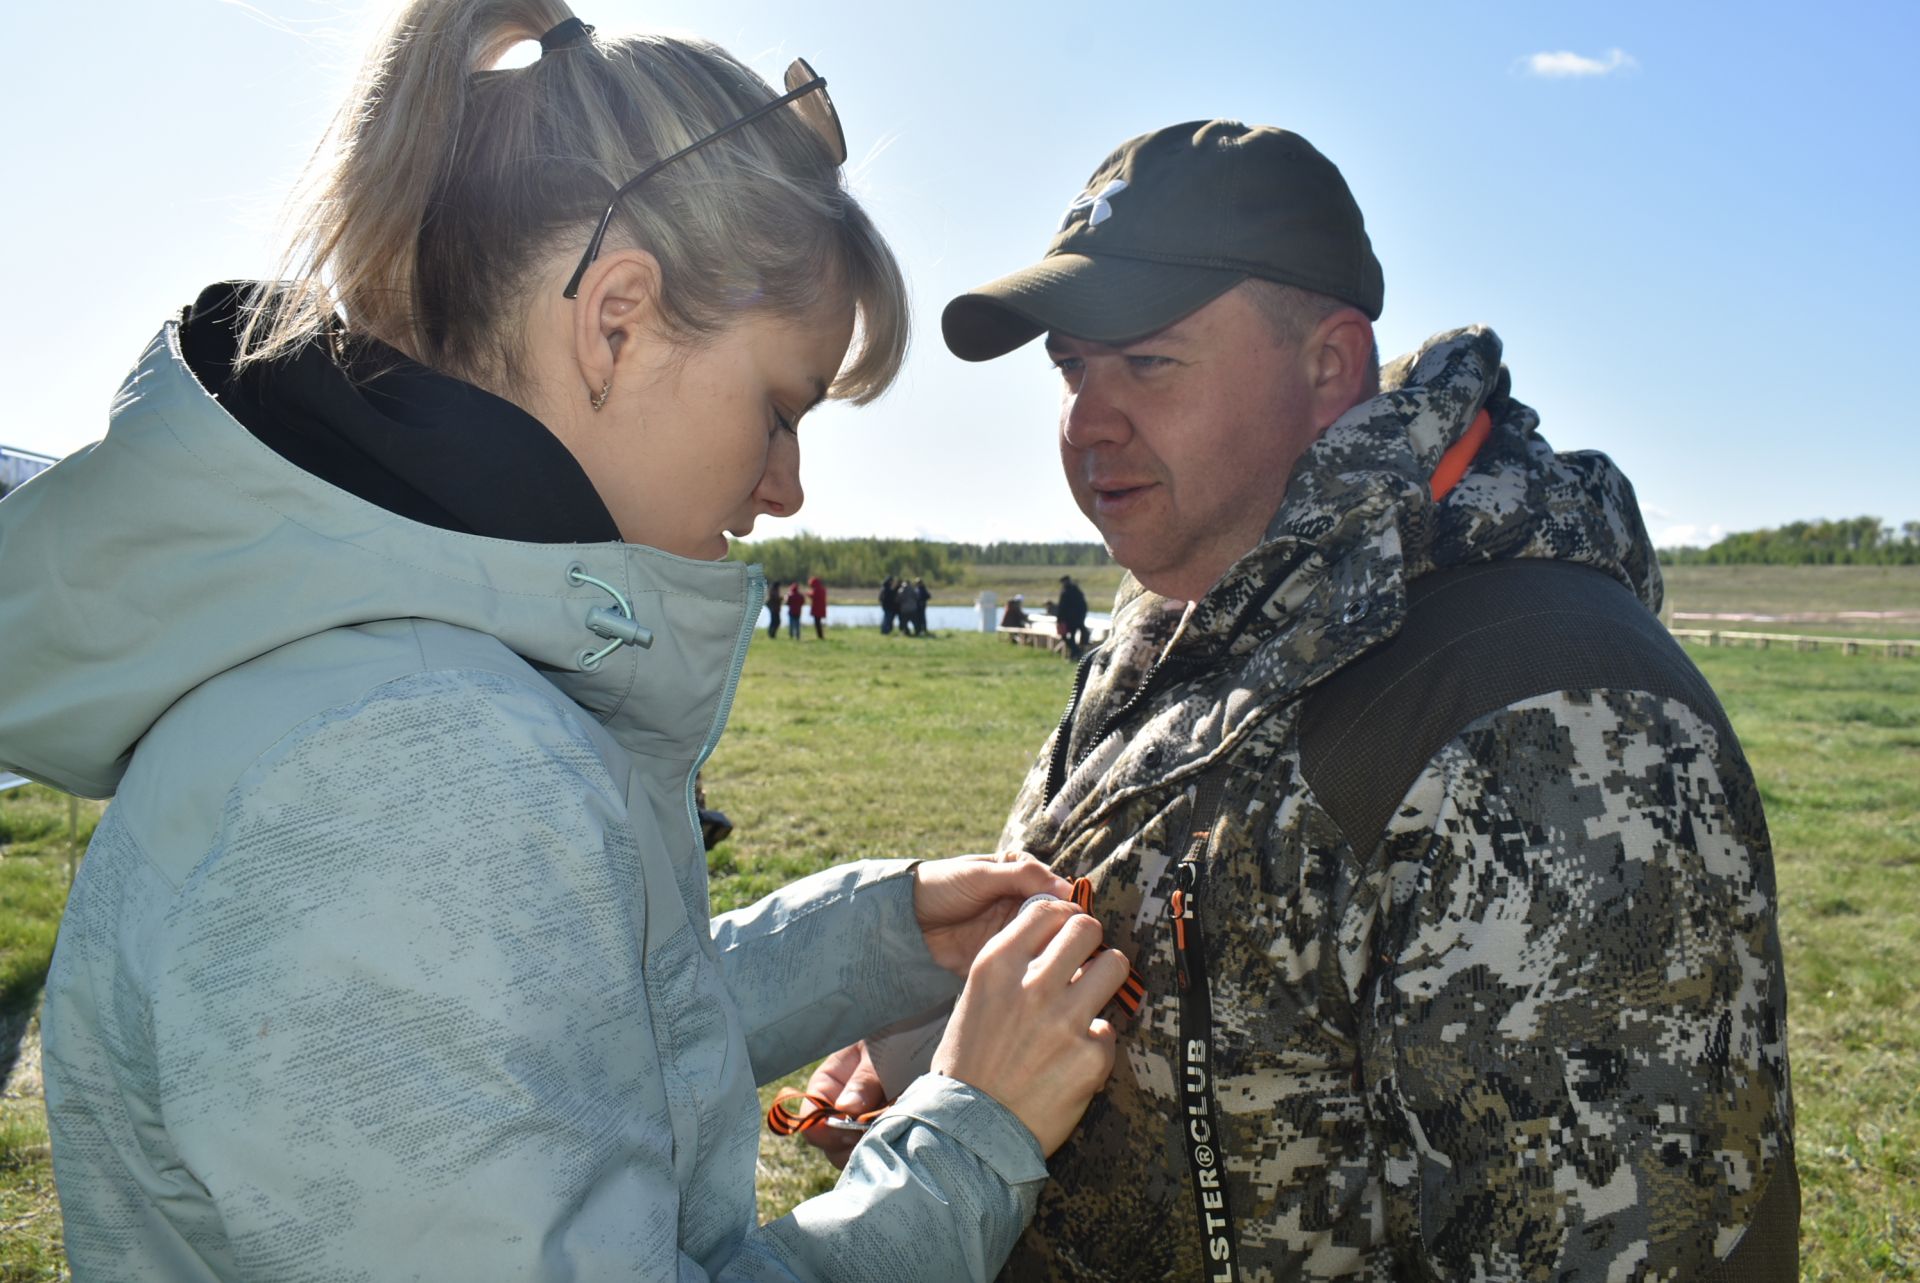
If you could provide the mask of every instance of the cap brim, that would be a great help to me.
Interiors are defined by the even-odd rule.
[[[942,332],[949,350],[965,361],[983,361],[1002,356],[1049,330],[1096,342],[1125,343],[1151,334],[1199,308],[1248,277],[1241,272],[1102,255],[1097,257],[1061,252],[954,299],[943,309]]]

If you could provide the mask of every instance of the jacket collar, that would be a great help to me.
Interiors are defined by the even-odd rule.
[[[182,359],[171,323],[152,342],[115,400],[107,437],[51,469],[7,502],[4,531],[8,553],[0,573],[5,662],[26,696],[10,701],[0,724],[0,758],[38,778],[93,797],[111,794],[138,740],[175,699],[218,674],[301,637],[378,620],[427,618],[486,633],[524,658],[606,727],[627,751],[688,762],[708,752],[724,720],[764,591],[758,568],[732,562],[700,562],[622,543],[530,544],[451,532],[400,518],[310,475],[254,439],[200,386]],[[588,625],[592,611],[617,607],[609,593],[568,573],[576,568],[620,591],[653,644],[619,646],[591,669],[581,659],[608,643]]]

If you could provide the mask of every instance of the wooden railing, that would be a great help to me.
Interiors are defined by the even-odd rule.
[[[1787,646],[1800,651],[1816,651],[1823,648],[1838,649],[1845,654],[1881,653],[1890,658],[1920,658],[1920,640],[1826,636],[1701,629],[1672,629],[1672,634],[1678,638],[1711,646],[1751,646],[1766,650],[1776,645]]]

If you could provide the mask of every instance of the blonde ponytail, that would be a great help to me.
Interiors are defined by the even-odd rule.
[[[719,47],[696,39],[650,35],[575,40],[513,70],[491,70],[508,49],[541,36],[574,15],[560,0],[414,0],[402,8],[373,50],[354,94],[340,111],[303,190],[281,290],[254,315],[243,338],[243,361],[268,360],[335,328],[380,340],[434,367],[503,392],[518,387],[524,354],[518,322],[529,290],[563,287],[539,275],[562,249],[580,250],[616,187],[657,159],[770,100],[774,90]],[[859,338],[831,393],[862,403],[885,391],[903,359],[908,325],[904,283],[890,250],[849,192],[828,149],[794,112],[782,110],[667,167],[620,203],[607,243],[642,246],[660,262],[662,318],[679,336],[695,342],[754,312],[795,318],[841,298],[859,308]]]

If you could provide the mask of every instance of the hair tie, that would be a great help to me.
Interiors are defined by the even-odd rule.
[[[594,26],[587,24],[577,17],[570,17],[557,24],[539,38],[543,56],[588,39],[595,30]]]

